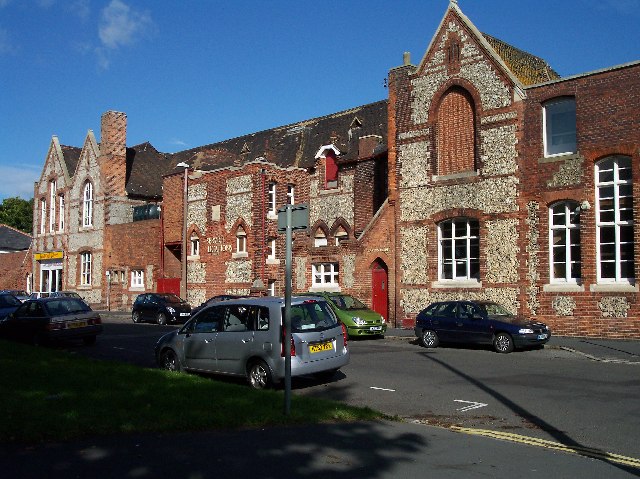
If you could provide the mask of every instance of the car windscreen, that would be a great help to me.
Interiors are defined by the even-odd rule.
[[[8,294],[4,295],[0,295],[0,308],[19,306],[23,303],[19,300],[13,296]]]
[[[170,303],[181,303],[182,301],[177,295],[171,294],[162,294],[164,295],[159,295],[165,302]]]
[[[292,332],[299,333],[317,331],[321,331],[335,327],[338,323],[336,318],[330,309],[329,305],[323,301],[310,300],[297,304],[291,306],[291,318]],[[284,318],[284,306],[281,311]]]
[[[481,303],[479,306],[485,311],[488,316],[511,316],[511,313],[509,312],[503,307],[499,304],[495,303]]]
[[[58,299],[54,299],[46,302],[45,307],[50,316],[57,316],[78,313],[91,311],[91,308],[85,303],[83,301],[72,298],[62,298]]]
[[[334,296],[330,296],[329,298],[333,304],[342,310],[358,310],[367,309],[367,306],[357,299],[349,295],[338,295]]]

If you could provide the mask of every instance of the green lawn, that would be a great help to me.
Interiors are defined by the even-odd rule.
[[[284,416],[284,391],[256,391],[246,386],[183,373],[173,373],[157,369],[145,369],[122,363],[91,360],[69,352],[0,341],[0,381],[2,392],[0,396],[0,442],[35,442],[67,439],[88,436],[141,432],[195,431],[226,428],[259,427],[273,425],[381,419],[382,414],[367,408],[356,408],[334,402],[293,395],[291,399],[291,415]]]

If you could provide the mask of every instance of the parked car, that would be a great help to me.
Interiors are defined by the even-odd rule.
[[[324,292],[316,293],[303,293],[304,296],[310,296],[321,297],[328,301],[334,312],[338,318],[346,327],[347,333],[349,338],[360,336],[380,336],[384,337],[387,329],[386,319],[378,313],[370,309],[359,300],[350,295],[340,293]]]
[[[518,348],[541,346],[548,342],[551,336],[551,331],[544,323],[527,320],[509,313],[504,307],[494,302],[486,301],[447,301],[433,303],[419,313],[416,319],[415,333],[424,347],[431,348],[437,347],[440,342],[450,342],[474,344],[491,344],[497,353],[509,353]]]
[[[92,310],[84,301],[73,298],[60,297],[62,298],[45,298],[25,301],[12,313],[0,321],[0,337],[27,342],[38,345],[57,340],[82,339],[86,345],[95,344],[97,335],[101,333],[103,328],[100,315]]]
[[[237,299],[243,296],[227,294],[223,294],[221,295],[217,295],[210,298],[196,307],[192,309],[191,314],[194,315],[198,312],[205,307],[220,301],[225,301],[231,299]]]
[[[70,297],[83,300],[82,296],[80,296],[77,292],[71,291],[54,291],[56,292],[51,292],[48,297]]]
[[[203,309],[182,327],[161,337],[155,348],[156,361],[160,367],[168,370],[202,372],[246,377],[253,388],[263,389],[281,381],[285,377],[284,314],[285,300],[281,297],[248,297],[218,302]],[[349,362],[349,352],[344,325],[340,324],[327,302],[321,299],[294,296],[291,300],[291,376],[312,374],[322,378],[331,378],[337,370]]]
[[[0,293],[0,319],[4,318],[8,315],[16,310],[22,303],[15,295],[7,293]]]
[[[176,295],[171,293],[145,293],[137,296],[132,309],[132,319],[134,323],[143,322],[155,322],[160,325],[170,323],[185,322],[191,315],[191,305]]]
[[[22,290],[9,289],[0,291],[0,295],[5,293],[10,294],[14,296],[22,302],[27,301],[25,300],[29,299],[29,295],[26,291]]]

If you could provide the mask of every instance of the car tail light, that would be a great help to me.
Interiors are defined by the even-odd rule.
[[[347,331],[345,326],[344,323],[341,323],[341,325],[343,333],[343,339],[344,347],[347,347]]]
[[[281,357],[284,357],[285,355],[284,345],[286,340],[286,331],[284,327],[282,329],[281,351]],[[296,355],[296,353],[294,339],[292,335],[291,337],[290,345],[291,357],[297,356]]]

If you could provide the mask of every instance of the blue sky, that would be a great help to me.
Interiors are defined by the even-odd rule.
[[[93,129],[99,141],[100,115],[107,110],[124,111],[128,116],[128,146],[150,141],[159,151],[173,152],[327,114],[387,98],[383,82],[390,68],[401,65],[403,52],[410,51],[413,64],[420,62],[448,6],[448,0],[281,0],[173,0],[0,0],[0,179],[0,198],[19,196],[28,200],[33,194],[33,183],[39,176],[53,134],[64,144],[81,147],[88,129]],[[640,0],[458,0],[460,8],[480,30],[547,60],[562,76],[583,73],[640,59]]]

